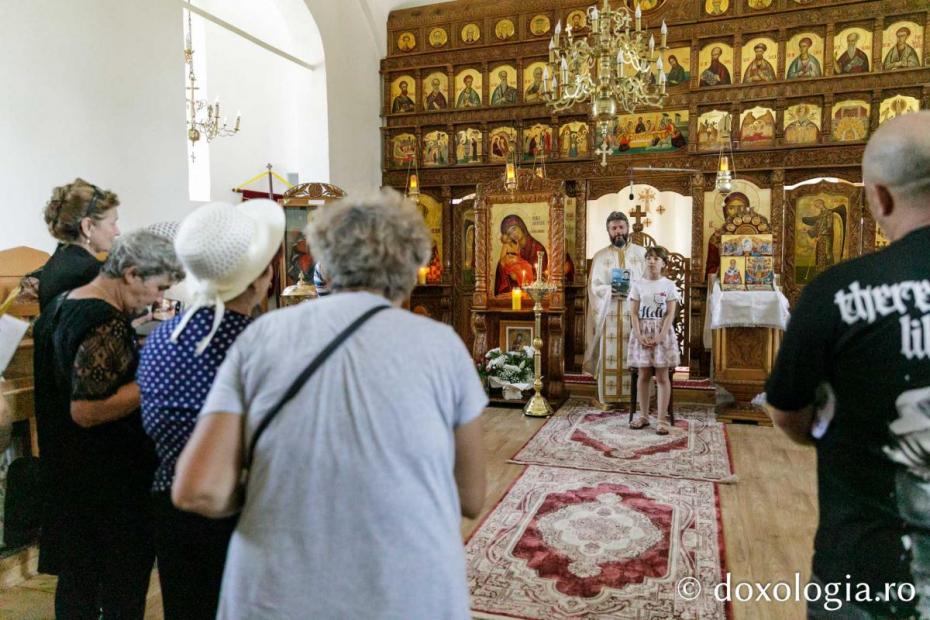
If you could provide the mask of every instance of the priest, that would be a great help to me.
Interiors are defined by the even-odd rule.
[[[599,404],[604,408],[616,407],[630,396],[630,376],[626,365],[627,345],[631,328],[630,312],[627,297],[631,282],[643,277],[645,266],[645,248],[630,242],[630,225],[627,216],[621,212],[613,212],[608,216],[606,224],[610,245],[598,251],[593,257],[590,271],[588,293],[588,308],[586,324],[586,348],[583,369],[596,378]]]

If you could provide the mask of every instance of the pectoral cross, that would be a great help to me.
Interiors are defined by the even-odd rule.
[[[600,147],[594,152],[601,157],[601,166],[606,168],[607,164],[607,155],[610,154],[611,150],[609,147],[608,143],[606,135]]]

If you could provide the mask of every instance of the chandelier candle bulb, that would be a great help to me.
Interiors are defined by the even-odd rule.
[[[515,288],[511,290],[512,294],[512,310],[518,311],[522,309],[522,290],[519,288]]]
[[[666,50],[667,46],[667,39],[668,29],[665,21],[663,20],[660,31],[661,35],[661,48]]]
[[[635,12],[635,28],[638,33],[641,29],[642,13],[639,3],[637,1]]]
[[[654,54],[655,50],[655,39],[653,35],[650,35],[649,42],[649,54],[651,59]]]
[[[240,128],[241,114],[241,112],[237,111],[235,127],[235,131],[238,132]]]
[[[558,20],[554,31],[556,42],[559,39],[561,32],[562,29],[560,20]]]

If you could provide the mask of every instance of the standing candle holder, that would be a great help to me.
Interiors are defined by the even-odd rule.
[[[550,405],[542,394],[543,383],[542,378],[542,369],[541,352],[543,344],[541,327],[542,303],[545,298],[556,290],[555,286],[543,280],[543,252],[537,252],[537,258],[536,281],[529,285],[525,286],[523,290],[534,300],[535,326],[535,333],[533,341],[534,353],[534,393],[523,410],[525,416],[534,417],[550,417],[553,412]]]

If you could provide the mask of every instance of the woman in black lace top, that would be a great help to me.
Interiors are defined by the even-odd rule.
[[[135,334],[130,322],[131,315],[159,300],[166,289],[184,276],[170,241],[144,230],[118,238],[99,274],[90,283],[54,298],[45,309],[35,325],[35,395],[44,496],[39,571],[59,575],[56,593],[56,618],[97,618],[102,608],[104,618],[142,618],[154,555],[149,509],[149,492],[156,463],[155,450],[143,430],[139,412],[140,393],[134,379],[138,358]]]
[[[44,218],[50,232],[59,242],[55,252],[42,269],[39,278],[39,294],[40,310],[44,311],[49,302],[60,293],[86,284],[96,277],[102,265],[94,255],[110,250],[114,239],[120,233],[117,225],[119,200],[113,192],[103,190],[79,178],[72,183],[55,188],[44,212]]]

